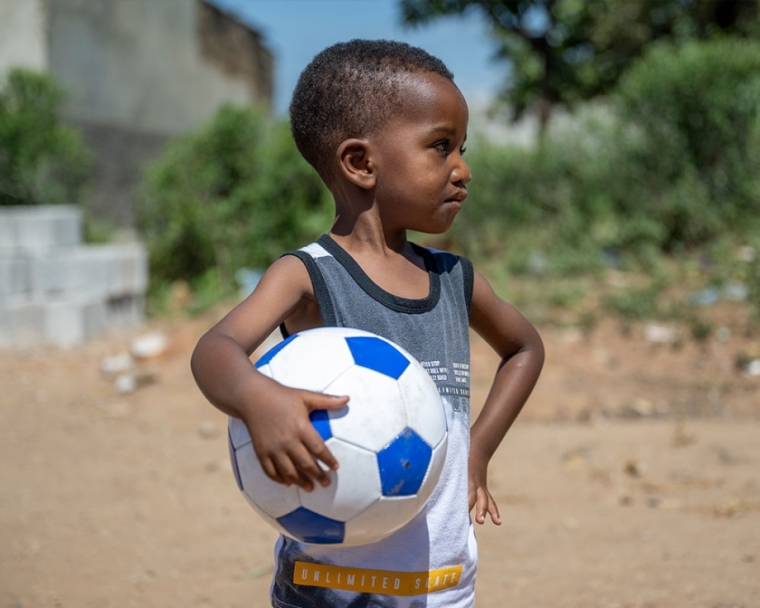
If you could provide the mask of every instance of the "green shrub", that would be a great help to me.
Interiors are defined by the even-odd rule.
[[[141,226],[149,248],[152,278],[157,284],[179,280],[208,283],[208,272],[217,272],[220,290],[228,292],[234,288],[234,271],[241,267],[264,267],[288,249],[302,245],[328,228],[331,215],[328,193],[315,171],[300,157],[285,123],[268,123],[252,109],[227,105],[220,109],[211,121],[197,130],[171,143],[160,160],[148,170],[140,208]]]
[[[77,131],[61,122],[58,110],[65,94],[49,75],[22,69],[13,69],[6,76],[0,87],[0,205],[25,205],[77,203],[88,180],[91,163],[91,156]]]
[[[724,227],[738,229],[747,228],[747,220],[757,218],[760,211],[760,42],[729,38],[705,42],[691,42],[679,48],[655,46],[623,77],[618,92],[624,116],[641,128],[644,138],[638,161],[643,175],[661,186],[674,185],[667,189],[668,197],[657,197],[657,206],[647,205],[667,230],[667,244],[683,243],[687,245],[709,241]]]
[[[746,238],[760,227],[760,43],[726,40],[706,43],[691,43],[679,49],[658,46],[638,62],[623,80],[619,93],[603,104],[590,105],[562,126],[555,125],[538,147],[530,149],[475,140],[467,157],[473,174],[469,198],[451,233],[458,247],[473,257],[502,257],[513,272],[531,272],[531,259],[537,252],[547,257],[546,272],[558,274],[593,272],[607,265],[624,265],[632,258],[647,266],[662,253],[680,252],[707,245],[726,233]]]

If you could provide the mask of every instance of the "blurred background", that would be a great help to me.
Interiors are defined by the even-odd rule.
[[[500,498],[514,517],[506,558],[503,538],[482,532],[481,606],[525,606],[760,606],[760,468],[760,12],[758,0],[0,0],[0,370],[3,461],[15,463],[0,476],[0,534],[15,540],[0,551],[0,606],[236,605],[255,595],[266,606],[269,536],[263,531],[259,564],[251,565],[241,529],[253,525],[226,477],[224,423],[197,392],[186,368],[189,354],[198,336],[251,289],[264,268],[283,252],[309,243],[331,227],[332,198],[290,138],[287,109],[299,73],[317,52],[333,43],[359,37],[397,39],[422,47],[447,63],[471,108],[466,159],[474,176],[465,208],[445,236],[412,235],[417,242],[468,255],[498,290],[540,328],[548,347],[547,369],[501,456]],[[174,528],[186,509],[207,522],[194,540],[209,553],[187,551]],[[484,398],[495,362],[474,337],[474,396]],[[66,563],[93,572],[88,586],[68,579]],[[131,548],[107,567],[114,537]],[[175,481],[180,475],[220,492],[200,492]],[[77,530],[85,531],[91,551],[77,550]],[[604,564],[591,577],[576,561]],[[154,496],[165,498],[160,514]],[[206,575],[191,576],[200,563]]]

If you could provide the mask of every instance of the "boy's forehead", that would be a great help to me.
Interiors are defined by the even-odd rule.
[[[460,90],[453,81],[438,74],[422,72],[404,75],[399,84],[399,96],[402,107],[397,110],[415,113],[420,112],[424,113],[433,110],[453,105],[467,114],[468,110],[466,102]]]

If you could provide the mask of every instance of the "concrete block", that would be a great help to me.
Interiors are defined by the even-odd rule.
[[[36,252],[49,250],[58,247],[65,247],[79,244],[82,240],[82,212],[79,207],[72,205],[57,205],[55,206],[18,206],[0,207],[0,251]]]
[[[26,257],[20,256],[12,257],[0,257],[0,300],[13,296],[28,293],[30,288],[29,281],[29,261]]]
[[[105,301],[99,298],[91,299],[77,298],[52,301],[45,303],[45,320],[44,325],[45,339],[47,343],[63,347],[68,347],[80,344],[102,332],[107,328],[107,309]]]
[[[45,343],[45,304],[40,302],[31,302],[25,297],[11,297],[0,303],[0,346],[7,347],[11,346],[24,348],[39,345]]]
[[[144,298],[140,295],[120,297],[107,300],[107,322],[109,328],[116,328],[120,329],[139,326],[144,320]]]

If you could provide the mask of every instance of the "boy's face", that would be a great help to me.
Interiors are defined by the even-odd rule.
[[[422,73],[408,76],[401,84],[402,103],[393,117],[375,134],[369,137],[375,166],[375,198],[385,227],[392,229],[410,229],[427,233],[442,233],[450,227],[467,194],[466,185],[472,176],[462,157],[468,122],[468,108],[463,96],[453,82],[435,73]]]

